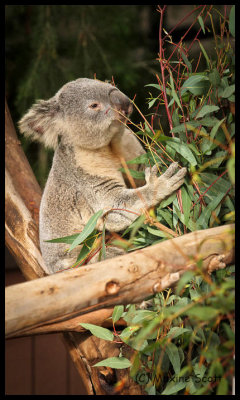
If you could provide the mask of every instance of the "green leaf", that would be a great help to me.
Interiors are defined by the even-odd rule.
[[[178,382],[174,385],[173,386],[171,381],[166,387],[164,391],[160,394],[165,395],[170,395],[176,393],[181,390],[185,388],[187,383],[188,382]]]
[[[208,68],[210,69],[210,61],[208,56],[203,46],[199,40],[199,44],[205,58],[207,63]]]
[[[222,120],[218,121],[218,123],[214,126],[213,127],[210,133],[210,137],[213,139],[215,136],[219,128],[225,119],[224,117]]]
[[[138,324],[143,322],[144,321],[148,321],[152,319],[156,314],[155,312],[148,310],[138,310],[135,314],[135,315],[132,320],[132,324]]]
[[[129,172],[132,177],[136,179],[144,179],[145,177],[145,173],[142,171],[137,171],[132,169],[128,169]],[[125,168],[120,168],[119,171],[125,173],[126,173]]]
[[[172,96],[174,100],[178,105],[181,110],[182,108],[182,107],[179,99],[175,90],[174,85],[173,79],[171,71],[170,72],[170,84],[172,92]],[[168,107],[170,106],[172,102],[170,102],[168,106]]]
[[[228,86],[223,90],[223,91],[221,95],[221,97],[225,98],[229,98],[235,91],[235,84],[232,85]]]
[[[147,231],[151,234],[155,236],[166,238],[170,237],[164,232],[159,229],[155,229],[150,227],[151,226],[147,226]]]
[[[213,86],[216,87],[220,85],[221,79],[220,75],[217,69],[218,68],[214,68],[209,74],[209,79]]]
[[[206,366],[204,364],[200,365],[198,362],[197,364],[195,364],[193,368],[194,370],[195,375],[199,378],[201,379],[204,375],[206,370]]]
[[[119,335],[121,339],[125,342],[127,342],[129,339],[134,333],[135,332],[141,328],[138,326],[130,326],[126,328],[121,332],[121,334]]]
[[[148,102],[148,108],[150,109],[156,101],[158,99],[156,98],[153,99]]]
[[[216,395],[227,395],[228,393],[228,380],[226,378],[222,377],[221,376],[220,383],[218,385]]]
[[[83,265],[82,264],[85,260],[88,254],[91,252],[94,241],[95,243],[96,235],[97,231],[94,231],[94,232],[90,234],[88,238],[85,240],[80,252],[77,258],[76,263],[76,264],[82,261],[79,265]]]
[[[178,208],[177,209],[176,204],[174,204],[173,208],[175,215],[174,213],[175,218],[177,216],[180,221],[184,224],[185,224],[185,219],[184,214],[182,214]],[[198,225],[198,220],[197,223],[190,218],[189,217],[187,227],[190,231],[194,231],[196,230]]]
[[[199,113],[198,113],[196,118],[198,119],[203,117],[208,114],[216,111],[220,109],[219,108],[218,106],[210,105],[206,105],[204,106],[203,106]]]
[[[145,388],[145,390],[148,394],[149,395],[156,395],[156,389],[154,384],[153,386],[152,386]]]
[[[177,285],[176,290],[176,294],[179,295],[181,291],[184,287],[195,275],[193,271],[186,271],[182,276],[178,282]]]
[[[207,81],[208,85],[209,85],[209,81],[207,77],[203,75],[194,75],[190,77],[183,83],[181,90],[180,88],[181,97],[186,91],[190,91],[193,95],[201,95],[205,86],[206,82],[203,81]]]
[[[192,72],[192,67],[191,63],[188,59],[184,51],[182,51],[181,54],[184,62],[188,68],[190,72],[191,74]]]
[[[105,224],[104,222],[102,233],[102,246],[100,256],[101,256],[100,259],[104,259],[102,260],[106,259],[106,252],[105,237]]]
[[[197,305],[187,310],[183,313],[186,314],[191,317],[194,317],[200,320],[204,321],[208,321],[214,318],[218,315],[219,312],[220,311],[210,306],[197,306]]]
[[[187,332],[191,333],[192,331],[191,329],[187,328],[178,327],[174,327],[172,328],[171,328],[167,335],[167,337],[171,337],[169,338],[173,339]]]
[[[131,367],[132,363],[126,358],[122,357],[110,357],[95,364],[94,367],[101,366],[109,367],[115,369],[123,369]]]
[[[93,324],[87,323],[80,323],[80,325],[84,328],[88,330],[95,336],[102,339],[109,341],[113,341],[114,337],[113,333],[109,330],[105,328]]]
[[[205,229],[209,228],[208,227],[208,222],[210,217],[212,213],[217,207],[225,195],[225,193],[219,193],[208,205],[202,212],[197,222],[198,226],[202,226]]]
[[[128,309],[126,313],[124,314],[123,319],[129,324],[133,323],[132,322],[132,320],[136,313],[136,309],[135,304],[131,304]]]
[[[117,305],[116,307],[115,305],[112,316],[113,323],[117,322],[121,317],[124,311],[124,306],[122,305]]]
[[[190,213],[190,211],[192,203],[191,199],[185,187],[181,187],[182,205],[183,206],[184,222],[185,225],[188,226],[189,219]]]
[[[69,244],[73,243],[73,242],[79,235],[79,233],[59,238],[51,239],[52,240],[47,240],[44,242],[57,243],[65,243]]]
[[[235,5],[233,5],[230,12],[229,19],[229,29],[231,34],[235,37]]]
[[[72,243],[69,249],[69,251],[70,251],[85,240],[93,231],[94,230],[98,220],[102,215],[103,214],[103,210],[100,210],[94,214],[89,220],[85,226],[83,230]]]
[[[179,374],[181,365],[180,360],[178,349],[176,345],[170,342],[171,343],[168,343],[165,349],[166,352],[168,356],[176,374],[176,375]]]
[[[230,179],[232,184],[235,184],[235,159],[236,158],[232,157],[228,160],[227,164],[227,168],[229,176]]]
[[[198,20],[200,25],[202,29],[204,34],[205,34],[205,29],[203,20],[201,16],[198,16]]]
[[[159,208],[162,209],[166,207],[170,204],[172,203],[176,196],[176,193],[175,193],[171,195],[166,199],[164,200],[160,203]]]
[[[192,165],[194,166],[197,165],[197,162],[195,157],[190,149],[187,144],[182,142],[180,143],[176,142],[176,140],[175,141],[171,140],[172,141],[168,141],[168,146],[175,150],[178,153],[184,158]],[[174,138],[176,139],[178,138]]]
[[[127,164],[144,164],[148,162],[149,158],[147,153],[143,154],[141,154],[141,155],[131,160],[127,161]]]
[[[158,215],[162,217],[167,223],[172,229],[172,213],[168,210],[161,210],[159,206],[157,213],[158,211]]]
[[[159,90],[160,90],[160,85],[158,84],[148,84],[143,86],[148,87],[153,87]]]

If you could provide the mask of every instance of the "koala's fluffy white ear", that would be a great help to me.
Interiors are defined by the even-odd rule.
[[[60,110],[59,106],[55,98],[52,98],[46,101],[44,100],[40,100],[30,108],[26,114],[22,118],[19,122],[18,125],[21,133],[25,134],[25,136],[29,137],[33,140],[41,141],[46,147],[56,148],[58,141],[58,135],[61,133],[60,128],[60,117],[59,119]]]

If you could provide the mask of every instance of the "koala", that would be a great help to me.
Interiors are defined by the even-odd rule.
[[[136,183],[136,188],[128,187],[124,174],[120,171],[122,160],[128,161],[146,152],[136,137],[126,126],[126,120],[130,115],[133,108],[130,99],[116,87],[104,82],[94,79],[81,78],[65,84],[50,100],[40,100],[29,109],[19,122],[20,132],[33,139],[41,142],[47,147],[51,147],[55,149],[52,165],[43,193],[40,207],[39,222],[40,248],[49,274],[68,268],[76,262],[81,246],[70,252],[66,251],[67,244],[61,243],[50,243],[45,241],[55,238],[67,236],[82,231],[91,216],[99,210],[104,210],[103,218],[98,222],[97,228],[102,231],[104,222],[106,231],[113,232],[119,232],[125,229],[145,210],[156,205],[175,191],[183,184],[187,168],[179,168],[177,163],[172,163],[168,169],[161,176],[157,176],[158,171],[157,166],[145,169],[145,181]],[[120,254],[124,251],[117,248],[109,247],[106,254],[107,259]],[[138,169],[138,165],[134,165],[134,169]]]

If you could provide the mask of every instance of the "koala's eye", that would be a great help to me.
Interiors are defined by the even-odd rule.
[[[99,107],[99,103],[94,103],[89,106],[89,107],[93,109],[95,109]]]

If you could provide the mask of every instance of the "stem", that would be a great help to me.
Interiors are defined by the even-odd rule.
[[[171,115],[168,107],[168,103],[166,91],[166,86],[164,72],[165,68],[165,64],[163,47],[162,29],[164,10],[165,12],[166,6],[166,5],[161,9],[159,6],[160,16],[159,36],[159,59],[162,77],[162,81],[163,93],[165,108],[167,113],[170,129],[171,131],[173,128],[173,127]],[[174,135],[172,132],[172,137],[174,137]]]

